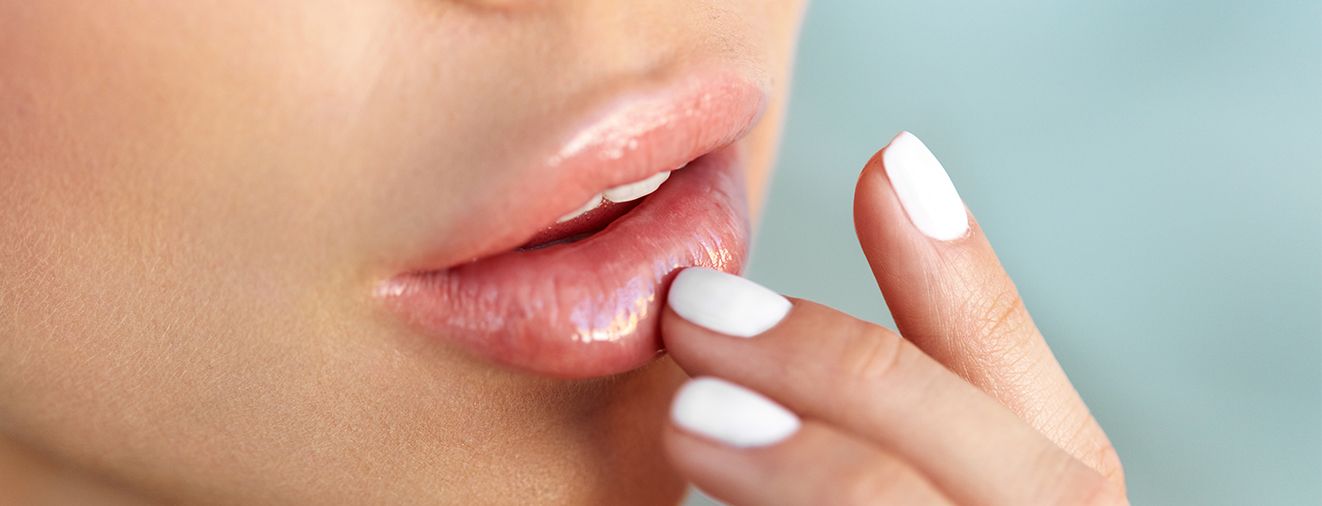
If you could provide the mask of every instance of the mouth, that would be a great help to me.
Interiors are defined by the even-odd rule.
[[[658,320],[666,289],[678,270],[698,265],[737,274],[747,260],[749,226],[739,140],[760,119],[766,92],[744,79],[726,74],[692,75],[648,92],[621,97],[559,145],[533,173],[543,175],[519,193],[528,201],[506,204],[500,236],[458,242],[452,247],[467,257],[435,266],[435,259],[381,282],[375,291],[379,299],[421,333],[458,346],[479,357],[520,370],[566,378],[598,377],[629,371],[649,362],[661,354]]]

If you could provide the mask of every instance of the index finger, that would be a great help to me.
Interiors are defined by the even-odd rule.
[[[855,196],[855,223],[859,240],[901,334],[944,365],[1001,402],[1020,417],[1077,458],[1122,485],[1120,462],[1111,444],[1071,384],[1030,317],[1016,289],[976,221],[970,215],[941,164],[919,139],[904,131],[868,162],[860,177]]]

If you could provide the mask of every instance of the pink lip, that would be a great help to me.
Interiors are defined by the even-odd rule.
[[[494,233],[426,255],[419,267],[380,284],[377,293],[391,308],[424,333],[458,345],[479,356],[512,367],[560,377],[595,377],[628,371],[649,362],[660,353],[657,319],[669,281],[682,267],[705,266],[738,273],[747,258],[749,226],[738,140],[758,120],[766,94],[748,81],[728,74],[693,76],[658,91],[623,98],[561,145],[536,172],[544,175],[539,182],[530,180],[528,195],[539,195],[541,201],[515,206],[500,202],[492,206],[519,211],[496,217],[503,221]],[[582,240],[531,250],[515,249],[561,216],[604,189],[685,164],[689,166],[675,173],[660,189],[598,232]]]

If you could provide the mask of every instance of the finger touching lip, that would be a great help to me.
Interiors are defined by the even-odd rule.
[[[636,368],[655,358],[661,350],[657,329],[666,287],[677,271],[689,266],[703,266],[728,272],[739,272],[747,257],[749,226],[739,139],[755,124],[765,103],[765,93],[748,81],[722,74],[686,76],[661,90],[615,98],[589,125],[573,133],[538,169],[544,178],[525,178],[520,206],[494,199],[490,219],[489,234],[460,238],[428,255],[413,267],[377,285],[376,296],[420,333],[458,346],[479,357],[519,369],[561,377],[603,376]],[[591,207],[596,198],[604,198],[607,206]],[[581,217],[573,214],[586,206]]]

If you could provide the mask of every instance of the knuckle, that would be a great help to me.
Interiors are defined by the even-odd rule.
[[[1023,299],[1015,289],[1011,288],[986,297],[975,303],[981,306],[969,313],[976,315],[972,328],[986,343],[1003,352],[1011,352],[1024,344],[1024,337],[1030,333],[1024,332],[1030,325]]]
[[[1039,373],[1044,362],[1052,359],[1041,341],[1020,295],[1013,287],[984,296],[971,297],[962,310],[955,314],[963,314],[963,320],[954,322],[952,327],[959,330],[955,343],[965,356],[973,357],[974,363],[965,366],[988,373],[989,377],[972,380],[983,389],[1005,390],[998,397],[1004,399],[1026,398],[1035,384],[1033,375]],[[1023,407],[1010,406],[1017,411]],[[968,371],[956,371],[963,375]]]
[[[869,324],[862,324],[863,326],[852,334],[847,340],[841,352],[839,363],[840,369],[850,380],[867,383],[876,382],[892,374],[897,369],[902,357],[906,343],[901,337],[880,327]]]

